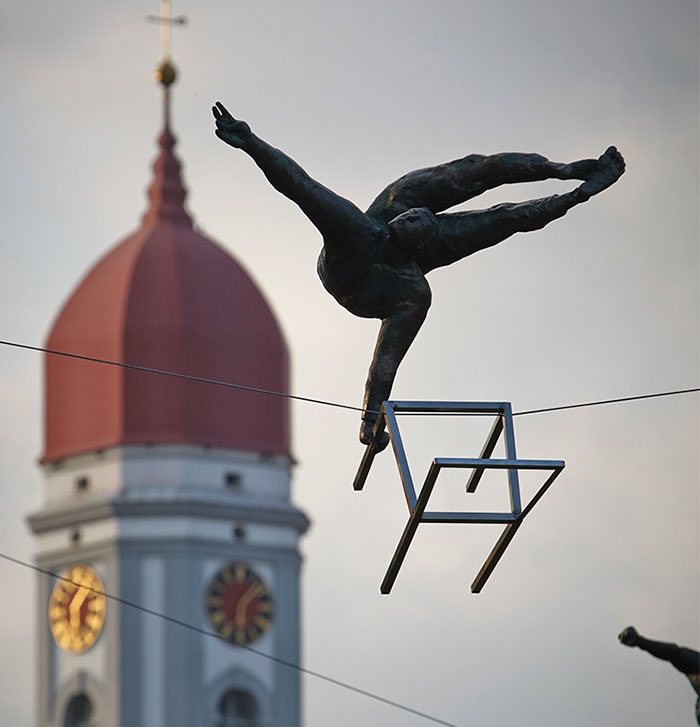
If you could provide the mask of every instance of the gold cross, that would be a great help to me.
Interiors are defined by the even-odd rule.
[[[173,25],[183,25],[187,23],[187,17],[182,15],[173,18],[171,12],[171,5],[170,0],[161,0],[161,14],[157,16],[150,15],[146,17],[146,21],[160,23],[161,27],[162,52],[164,61],[170,60],[172,47],[171,34],[171,29]]]

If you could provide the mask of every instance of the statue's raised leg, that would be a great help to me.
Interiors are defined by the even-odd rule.
[[[520,203],[504,203],[487,209],[448,214],[437,215],[439,234],[432,243],[418,253],[417,258],[422,271],[426,273],[435,268],[448,265],[488,247],[494,246],[516,233],[532,231],[542,228],[550,222],[565,215],[568,210],[589,198],[582,190],[578,188],[568,193]]]
[[[441,212],[481,194],[486,191],[505,184],[542,181],[548,179],[570,179],[587,180],[598,169],[599,159],[587,159],[568,164],[551,161],[539,154],[509,152],[489,155],[472,154],[450,162],[408,173],[386,187],[368,208],[367,213],[370,217],[388,222],[412,207],[426,207],[434,213]]]

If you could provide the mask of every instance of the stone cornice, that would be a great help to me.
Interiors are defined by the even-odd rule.
[[[233,503],[223,503],[215,501],[147,501],[117,498],[107,501],[85,503],[78,507],[52,508],[37,512],[28,517],[29,524],[35,535],[66,527],[115,518],[190,518],[215,520],[242,521],[251,523],[295,528],[301,535],[308,529],[310,522],[304,513],[292,505],[240,501]]]

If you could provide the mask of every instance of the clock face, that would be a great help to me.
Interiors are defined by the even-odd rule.
[[[66,569],[56,583],[50,597],[48,613],[50,629],[56,643],[64,650],[70,653],[81,653],[90,648],[96,641],[102,629],[105,616],[105,604],[104,587],[97,573],[87,565],[78,564]]]
[[[206,591],[206,607],[210,623],[219,636],[237,645],[248,645],[261,637],[270,625],[274,614],[274,602],[264,583],[258,575],[244,563],[232,562],[220,569],[212,579]]]

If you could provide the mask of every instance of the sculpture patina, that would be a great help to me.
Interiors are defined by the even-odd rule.
[[[629,626],[620,633],[618,638],[622,644],[632,647],[637,647],[662,660],[670,662],[676,669],[686,675],[698,696],[696,703],[696,720],[700,726],[700,653],[687,647],[682,647],[675,644],[648,639],[640,635],[633,626]]]
[[[380,452],[390,441],[385,431],[377,439],[372,432],[380,406],[389,396],[399,365],[424,322],[431,303],[431,291],[425,275],[433,269],[447,265],[500,242],[514,234],[539,229],[613,184],[625,171],[624,159],[613,146],[598,158],[559,164],[534,153],[504,153],[487,156],[474,154],[440,165],[408,173],[385,188],[365,212],[313,179],[292,159],[253,134],[247,122],[235,119],[219,101],[213,108],[217,136],[228,144],[249,154],[275,189],[297,204],[322,235],[324,241],[317,268],[325,289],[347,310],[360,317],[381,319],[381,325],[366,385],[359,440]],[[577,180],[584,182],[570,192],[519,203],[500,204],[489,209],[444,214],[446,210],[502,184],[540,181],[548,179]]]

